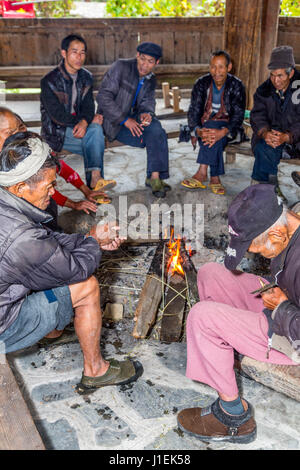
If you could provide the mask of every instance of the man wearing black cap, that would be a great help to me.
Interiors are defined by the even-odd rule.
[[[300,74],[295,68],[295,63],[292,46],[280,46],[273,49],[268,67],[270,71],[270,78],[258,87],[254,96],[254,105],[250,116],[250,120],[253,131],[252,146],[255,158],[252,176],[252,183],[262,182],[274,184],[279,195],[283,196],[278,186],[277,176],[279,163],[284,151],[292,157],[299,157],[300,153],[300,108],[298,99],[295,95],[299,86]]]
[[[267,184],[261,184],[248,187],[233,200],[228,212],[229,231],[231,238],[225,259],[225,267],[217,263],[206,264],[198,271],[198,285],[200,302],[191,309],[187,323],[187,376],[193,380],[208,384],[218,392],[219,397],[208,409],[194,408],[182,410],[178,416],[178,424],[181,429],[205,441],[218,440],[241,443],[248,443],[255,439],[256,426],[251,405],[240,397],[234,371],[234,351],[263,362],[275,364],[295,365],[300,363],[300,217],[283,207],[282,202],[275,192],[274,186]],[[254,275],[235,270],[242,259],[247,250],[272,260],[271,264],[272,284]]]
[[[168,149],[167,136],[160,123],[155,117],[155,90],[156,82],[153,71],[162,55],[162,50],[159,45],[149,42],[144,42],[138,46],[136,58],[128,59],[119,59],[113,64],[103,78],[97,97],[98,110],[104,117],[103,127],[105,134],[109,141],[117,140],[127,145],[142,148],[146,147],[147,153],[147,171],[146,186],[150,186],[155,197],[164,197],[166,192],[171,187],[163,181],[169,177],[168,160]]]

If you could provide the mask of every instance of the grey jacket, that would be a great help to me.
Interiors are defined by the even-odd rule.
[[[18,315],[25,297],[32,291],[39,291],[76,283],[86,280],[98,267],[101,257],[101,252],[98,244],[94,238],[78,234],[70,235],[54,232],[42,225],[51,219],[49,214],[35,207],[23,199],[17,197],[0,187],[0,322],[0,336],[14,321]]]
[[[139,80],[139,76],[136,59],[121,59],[112,64],[112,65],[103,78],[96,100],[98,104],[98,113],[103,114],[104,118],[103,126],[105,134],[109,141],[113,141],[116,137],[120,130],[120,125],[132,112],[131,108]],[[155,95],[156,79],[152,73],[145,77],[145,81],[138,95],[134,111],[137,114],[148,112],[154,115],[155,109]]]

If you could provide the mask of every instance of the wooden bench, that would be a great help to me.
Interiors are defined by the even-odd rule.
[[[8,363],[4,354],[0,354],[0,450],[45,450],[42,440],[36,428],[28,408],[23,398],[15,378]]]
[[[239,154],[255,158],[254,157],[251,147],[251,145],[249,141],[238,144],[229,144],[225,149],[226,154],[226,158],[225,162],[228,164],[233,164],[236,160],[236,155]],[[286,163],[296,165],[300,165],[300,159],[281,159],[281,163]]]

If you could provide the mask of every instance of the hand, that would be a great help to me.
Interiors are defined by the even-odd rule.
[[[81,201],[76,201],[78,202],[72,201],[72,209],[80,211],[81,210],[88,214],[91,212],[89,211],[96,212],[97,210],[97,206],[95,203],[88,200],[85,200]]]
[[[115,250],[120,246],[124,239],[119,237],[118,233],[117,233],[120,228],[116,223],[111,222],[103,225],[99,224],[92,227],[90,231],[87,235],[92,237],[96,239],[102,249],[110,251]]]
[[[94,119],[93,117],[92,123],[96,123],[100,125],[104,124],[103,123],[103,115],[99,114],[95,114]]]
[[[91,189],[87,186],[84,184],[79,188],[80,190],[85,196],[87,200],[93,202],[94,204],[95,200],[94,199],[100,196],[104,196],[108,198],[108,196],[104,191],[100,190],[96,191]]]
[[[279,131],[272,130],[270,131],[266,131],[263,135],[265,142],[273,148],[275,148],[283,144],[283,143],[287,143],[290,142],[290,136],[288,133],[284,133]]]
[[[270,289],[265,292],[261,293],[262,298],[264,306],[270,310],[274,310],[279,304],[286,300],[288,300],[288,298],[284,292],[278,287],[275,287]]]
[[[140,116],[141,125],[146,127],[147,126],[151,124],[152,120],[152,116],[148,113],[142,113]]]
[[[202,140],[205,146],[206,144],[210,149],[216,142],[220,140],[227,135],[228,131],[228,129],[227,128],[217,129],[209,129],[203,128],[202,131]]]
[[[143,131],[144,130],[142,125],[138,123],[135,119],[131,118],[129,118],[124,122],[124,126],[128,128],[133,136],[135,137],[139,137],[142,135]]]
[[[86,132],[87,126],[88,128],[88,123],[84,119],[82,120],[74,126],[73,131],[73,136],[76,138],[83,138]]]

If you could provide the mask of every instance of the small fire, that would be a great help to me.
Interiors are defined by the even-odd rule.
[[[184,275],[184,271],[182,266],[181,263],[180,248],[181,244],[181,240],[182,239],[178,238],[174,240],[173,237],[174,233],[172,228],[171,236],[168,244],[167,245],[170,254],[170,258],[168,262],[167,269],[169,272],[171,268],[171,274],[178,273]]]

